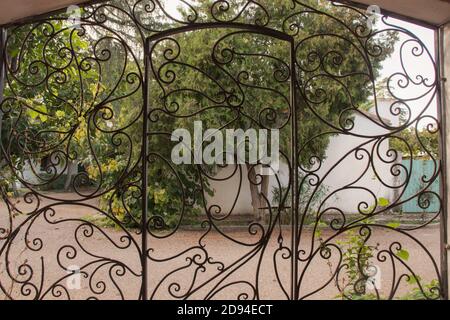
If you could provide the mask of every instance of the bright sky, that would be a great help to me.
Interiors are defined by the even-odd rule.
[[[434,68],[433,63],[426,54],[416,58],[412,55],[410,50],[403,56],[406,69],[414,75],[421,75],[425,78],[429,78],[431,82],[435,80]],[[422,41],[429,51],[434,60],[436,55],[435,48],[435,34],[433,30],[410,23],[395,19],[389,17],[388,22],[406,29],[413,33]],[[388,77],[394,73],[400,71],[400,47],[405,40],[410,38],[406,36],[401,36],[400,41],[397,43],[395,52],[391,58],[384,61],[383,65],[382,78]],[[417,96],[418,92],[423,92],[424,87],[422,86],[418,87],[412,86],[403,92],[403,93],[406,98]],[[427,114],[437,117],[437,101],[435,99],[428,109]],[[426,102],[430,99],[423,99],[422,102]],[[410,49],[413,47],[409,46]]]
[[[433,57],[435,56],[434,35],[434,31],[414,24],[391,18],[389,18],[387,22],[403,27],[411,32],[417,36],[423,42],[430,52]],[[388,60],[384,63],[384,74],[386,75],[391,74],[393,70],[396,70],[395,65],[400,63],[398,57],[400,45],[409,37],[403,36],[400,40],[396,47],[396,52],[392,58]],[[428,64],[421,63],[413,65],[417,73],[429,75],[433,73],[433,68]],[[407,61],[414,64],[414,59]],[[421,60],[423,63],[423,57]]]

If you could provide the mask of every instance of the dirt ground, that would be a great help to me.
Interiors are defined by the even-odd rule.
[[[142,235],[131,231],[93,226],[82,222],[86,217],[98,214],[95,201],[72,204],[46,200],[39,204],[40,208],[49,207],[37,216],[20,215],[9,220],[8,208],[3,203],[0,207],[0,237],[12,230],[11,241],[0,240],[0,298],[31,299],[38,297],[44,299],[138,299],[142,282],[141,253]],[[172,234],[147,234],[148,297],[154,299],[285,299],[291,285],[291,260],[289,250],[291,229],[284,227],[275,229],[270,232],[253,227],[248,230],[232,231],[210,230],[207,224],[204,229],[193,231],[178,230]],[[388,231],[384,228],[372,228],[366,244],[379,247],[371,261],[379,268],[378,282],[381,296],[387,298],[393,291],[398,299],[418,285],[406,283],[407,275],[413,273],[420,277],[421,285],[438,278],[439,262],[439,226],[432,226],[409,232]],[[337,244],[344,236],[334,237],[335,233],[330,230],[323,231],[322,238],[329,239],[327,249],[320,251],[320,243],[311,230],[303,230],[298,253],[299,283],[299,297],[305,299],[334,299],[339,292],[335,280],[341,256]],[[33,211],[37,199],[16,206],[25,212]],[[54,194],[55,198],[62,200],[75,200],[74,195]],[[409,255],[402,260],[394,254],[405,248]],[[66,270],[82,268],[80,275],[71,276]],[[339,283],[344,282],[345,267],[339,274]],[[266,236],[266,241],[259,240]]]

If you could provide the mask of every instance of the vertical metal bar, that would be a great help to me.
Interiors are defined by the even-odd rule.
[[[6,51],[5,53],[6,47],[6,43],[7,33],[5,28],[0,28],[0,105],[3,101],[3,96],[5,83],[6,73]],[[0,107],[0,141],[1,143],[2,133],[2,125],[3,113]]]
[[[291,39],[290,44],[291,83],[290,92],[290,99],[292,112],[291,119],[291,153],[292,151],[291,162],[292,169],[291,176],[292,185],[291,202],[291,209],[292,221],[291,248],[292,252],[291,263],[291,300],[298,300],[298,292],[297,288],[298,274],[297,243],[298,235],[298,208],[297,203],[298,197],[297,193],[298,187],[298,157],[297,153],[298,149],[297,139],[298,135],[297,121],[296,94],[296,73],[295,44],[294,39]]]
[[[142,215],[141,219],[142,245],[141,263],[142,263],[142,277],[141,300],[147,300],[148,298],[147,285],[148,269],[146,253],[147,255],[147,227],[148,205],[148,199],[147,195],[148,191],[148,163],[147,159],[148,149],[148,92],[148,77],[149,41],[146,41],[144,47],[144,66],[145,71],[143,82],[143,122],[142,145]]]
[[[6,67],[6,61],[5,46],[7,34],[6,33],[6,29],[2,28],[0,28],[0,104],[3,100],[3,95],[5,79]]]
[[[440,226],[440,247],[441,253],[440,257],[441,261],[441,285],[443,297],[445,300],[449,300],[448,273],[448,232],[447,228],[448,218],[448,205],[449,198],[447,193],[448,191],[448,175],[447,171],[449,151],[447,148],[447,134],[450,133],[450,128],[447,120],[450,115],[446,108],[445,85],[445,74],[444,65],[445,61],[444,52],[444,31],[442,27],[435,32],[436,53],[437,59],[436,58],[438,83],[438,118],[440,122],[440,147],[441,169],[441,174],[440,193],[442,201],[442,210]]]

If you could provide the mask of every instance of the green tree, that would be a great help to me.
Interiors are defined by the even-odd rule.
[[[233,29],[209,29],[182,33],[155,45],[152,58],[155,78],[161,78],[151,84],[152,104],[157,110],[153,113],[166,115],[160,122],[167,132],[179,127],[192,129],[193,120],[203,120],[204,127],[226,129],[270,128],[281,129],[281,149],[289,158],[291,150],[290,118],[292,110],[289,100],[290,90],[290,48],[289,43],[272,37]],[[262,2],[268,14],[256,6],[240,12],[243,7],[234,2],[221,11],[215,1],[197,1],[194,6],[201,16],[207,16],[206,12],[215,12],[217,19],[247,23],[257,23],[292,34],[297,45],[295,54],[298,79],[296,109],[297,114],[300,164],[302,168],[310,168],[314,159],[323,159],[330,139],[334,135],[351,129],[353,113],[373,94],[376,80],[383,61],[392,54],[397,35],[393,32],[374,38],[369,34],[358,37],[339,22],[345,21],[351,30],[356,30],[366,22],[365,17],[354,11],[343,9],[325,2],[302,1],[317,10],[301,15],[299,6],[292,10],[292,1]],[[247,165],[250,180],[254,182],[261,178],[261,183],[250,183],[254,212],[260,214],[260,208],[267,207],[269,176],[257,177],[254,166]],[[370,51],[378,47],[378,52],[369,65],[361,51]],[[191,10],[181,10],[184,20],[188,20]],[[370,45],[366,48],[356,45],[364,41]],[[172,146],[159,140],[156,145]],[[162,153],[169,155],[169,148]]]
[[[434,129],[430,130],[426,129],[421,130],[417,130],[414,128],[410,128],[403,131],[394,137],[392,137],[390,141],[391,147],[394,150],[401,152],[404,158],[420,158],[429,159],[432,157],[435,159],[439,159],[439,138]]]
[[[13,30],[8,45],[9,67],[8,74],[13,76],[6,89],[2,110],[11,110],[3,120],[2,144],[9,147],[7,153],[18,156],[15,161],[17,169],[27,160],[50,157],[49,177],[40,177],[44,185],[58,178],[53,169],[62,161],[67,168],[70,162],[84,165],[88,173],[76,175],[74,182],[88,179],[102,198],[103,208],[130,221],[137,221],[141,212],[137,195],[142,137],[142,85],[144,32],[120,10],[108,6],[109,28],[84,26],[84,32],[64,26],[60,19]],[[160,82],[153,78],[150,83],[151,132],[148,143],[150,151],[149,177],[152,181],[148,197],[154,225],[176,225],[181,210],[196,212],[202,205],[202,192],[212,194],[205,176],[194,165],[174,168],[162,160],[169,158],[174,143],[170,141],[170,133],[177,127],[191,128],[194,120],[204,120],[205,127],[225,129],[242,128],[281,128],[281,148],[288,159],[291,152],[290,118],[293,112],[289,101],[290,91],[289,44],[271,37],[240,32],[235,29],[213,29],[185,33],[174,36],[181,50],[180,55],[172,60],[171,56],[177,51],[176,44],[169,40],[154,47],[153,65],[161,70]],[[353,113],[371,94],[383,60],[391,54],[397,37],[392,31],[382,36],[363,35],[360,26],[366,23],[365,17],[355,11],[338,7],[327,2],[303,1],[309,10],[306,15],[299,4],[294,9],[292,1],[284,0],[279,2],[265,1],[261,3],[269,14],[257,6],[240,12],[241,8],[233,2],[227,10],[221,10],[210,1],[196,1],[194,6],[204,21],[209,20],[212,11],[217,19],[224,20],[237,16],[236,22],[258,24],[291,34],[295,38],[296,48],[297,83],[298,151],[302,168],[310,168],[313,158],[323,158],[331,136],[347,130]],[[250,183],[254,212],[267,205],[269,179],[261,176],[261,184]],[[172,26],[168,20],[157,15],[150,28],[167,29]],[[249,179],[254,182],[260,178],[249,164]],[[180,9],[184,20],[189,20],[189,11]],[[213,175],[217,168],[205,168],[205,173]]]

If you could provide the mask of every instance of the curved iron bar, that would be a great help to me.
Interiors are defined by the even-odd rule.
[[[383,17],[384,30],[373,30],[367,27],[368,15],[350,6],[295,0],[278,7],[253,0],[237,2],[214,0],[203,6],[180,0],[184,12],[175,17],[159,0],[108,1],[84,5],[79,27],[69,26],[66,14],[37,19],[33,23],[11,27],[4,54],[7,90],[0,108],[2,116],[1,156],[6,166],[0,169],[27,188],[21,203],[10,197],[8,188],[0,184],[0,191],[6,214],[0,217],[0,258],[7,267],[0,277],[0,292],[9,299],[78,298],[64,284],[70,277],[67,262],[80,260],[80,276],[85,280],[88,300],[115,294],[119,298],[214,298],[238,290],[237,299],[262,299],[263,279],[272,276],[275,284],[271,291],[291,300],[313,297],[334,286],[343,298],[351,299],[353,294],[365,296],[369,263],[385,264],[392,278],[388,292],[375,291],[375,298],[398,299],[401,286],[413,279],[425,299],[442,298],[445,287],[427,287],[411,265],[397,254],[404,249],[399,238],[414,244],[427,259],[438,281],[444,276],[432,254],[414,232],[437,222],[444,211],[440,195],[432,189],[443,169],[438,156],[425,139],[441,134],[440,122],[429,112],[437,92],[437,69],[431,52],[415,34]],[[224,228],[237,212],[237,203],[247,187],[262,191],[268,179],[255,171],[262,164],[174,166],[161,146],[171,146],[171,131],[179,125],[206,118],[222,131],[235,128],[279,129],[290,142],[282,146],[281,157],[288,175],[287,182],[276,172],[271,180],[280,197],[277,207],[268,193],[260,192],[259,205],[266,216],[247,225],[245,240]],[[389,76],[384,85],[390,104],[382,107],[377,89],[379,62],[394,52],[380,44],[379,38],[395,34],[401,35],[398,71]],[[439,208],[418,226],[409,227],[379,224],[377,218],[413,201],[425,212],[436,202]],[[198,242],[183,244],[178,252],[161,252],[156,246],[163,241],[175,241],[189,218],[201,226]],[[337,136],[359,141],[330,164],[323,152],[315,147]],[[73,191],[71,198],[42,191],[62,179],[73,163],[83,163],[85,171],[74,174],[70,186]],[[355,271],[360,277],[349,282],[351,268],[340,240],[356,229],[360,238]],[[418,152],[404,136],[411,131],[420,151],[433,163],[432,175],[414,179],[414,158]],[[53,248],[38,230],[41,226],[73,228],[73,237]],[[120,230],[114,234],[88,218],[58,216],[67,208],[89,209]],[[189,40],[204,32],[216,36],[203,48],[210,51],[206,62],[190,56]],[[231,204],[226,208],[216,203],[210,183],[223,184],[237,180]],[[178,192],[165,205],[171,219],[158,212],[156,180],[170,183]],[[375,230],[387,230],[393,241],[368,260],[364,256]],[[317,262],[331,265],[330,275],[314,289],[305,287],[308,274]],[[207,238],[215,236],[239,250],[231,260],[208,250]],[[333,199],[346,192],[359,193],[352,221]],[[352,177],[333,189],[322,191],[348,160],[356,164]],[[370,175],[383,188],[397,193],[387,204],[379,199],[376,191],[365,183]],[[416,74],[409,68],[407,55],[432,66],[433,75]],[[169,266],[149,287],[146,263]],[[134,251],[136,265],[112,257],[114,249]],[[96,234],[112,247],[97,253],[88,245]],[[365,86],[364,97],[372,97],[372,111],[364,111],[357,91]],[[139,289],[130,294],[121,282],[126,277],[137,279]],[[54,263],[44,252],[49,247],[56,251],[58,275],[50,276]],[[391,142],[400,142],[410,161],[400,164],[401,155]],[[31,258],[34,253],[44,255],[36,260],[22,259],[17,251],[23,249]],[[406,191],[412,184],[420,182],[420,190],[409,196]],[[277,103],[266,106],[257,98],[267,96]],[[241,270],[252,269],[252,278],[239,278]],[[304,122],[316,123],[318,129],[308,133]],[[256,44],[250,49],[238,46],[247,40]],[[199,83],[182,80],[189,72]],[[45,170],[39,170],[38,160],[46,159]],[[364,127],[358,125],[357,117],[369,123]],[[292,230],[283,228],[288,217]],[[342,96],[338,106],[333,103],[337,95]],[[32,177],[22,174],[26,166]],[[263,66],[258,74],[254,65]],[[326,233],[319,235],[325,223]],[[137,235],[145,239],[139,245]],[[333,117],[332,108],[340,109]],[[7,289],[18,285],[19,291]]]

